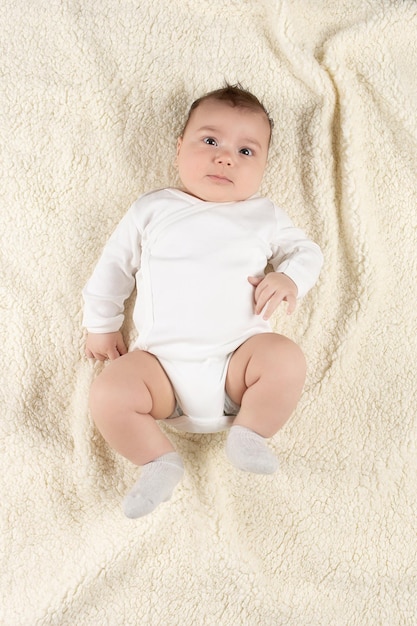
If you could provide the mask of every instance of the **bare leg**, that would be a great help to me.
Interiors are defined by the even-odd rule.
[[[226,390],[231,399],[241,407],[229,434],[226,450],[231,462],[241,469],[262,473],[272,473],[277,468],[277,463],[262,439],[274,435],[290,417],[299,400],[305,380],[306,368],[304,357],[299,347],[289,339],[278,334],[268,333],[252,337],[236,350],[230,361],[226,382]]]
[[[175,396],[170,382],[158,360],[151,354],[139,350],[128,353],[109,363],[92,385],[90,396],[90,407],[92,416],[100,432],[112,448],[137,465],[142,465],[164,454],[174,450],[173,446],[157,424],[156,420],[167,418],[173,412],[175,405]]]
[[[160,429],[156,420],[167,418],[173,412],[175,405],[175,398],[171,383],[156,357],[144,351],[134,351],[118,358],[110,363],[92,385],[90,403],[92,415],[98,428],[111,447],[137,465],[143,465],[140,476],[123,501],[123,509],[127,517],[137,518],[152,512],[160,503],[169,499],[183,474],[183,463],[169,440]]]

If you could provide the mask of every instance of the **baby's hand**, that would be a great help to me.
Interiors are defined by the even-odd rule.
[[[127,353],[127,349],[124,342],[123,337],[120,331],[110,333],[101,333],[97,334],[93,333],[88,333],[85,350],[86,356],[89,358],[94,358],[101,361],[108,360],[106,359],[115,360],[120,356]]]
[[[286,301],[288,305],[287,310],[287,314],[293,313],[296,307],[296,302],[298,291],[297,286],[289,277],[282,273],[271,272],[263,277],[258,277],[252,276],[248,277],[248,281],[255,287],[254,295],[255,307],[255,313],[260,314],[263,310],[263,319],[268,320],[282,301]]]

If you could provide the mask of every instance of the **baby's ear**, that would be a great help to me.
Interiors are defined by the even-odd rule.
[[[177,146],[176,155],[178,156],[180,149],[182,144],[183,138],[184,137],[180,136],[177,141]]]

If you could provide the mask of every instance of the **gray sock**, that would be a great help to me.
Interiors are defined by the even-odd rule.
[[[255,473],[266,474],[274,473],[278,467],[278,460],[267,446],[265,438],[251,430],[245,427],[238,425],[233,425],[230,429],[226,444],[226,452],[227,456],[233,465],[241,470]]]
[[[123,510],[126,516],[130,518],[137,518],[148,514],[154,510],[160,503],[170,499],[176,486],[181,479],[184,471],[183,464],[180,456],[175,452],[170,452],[144,465],[141,469],[140,477],[126,496],[123,502]]]

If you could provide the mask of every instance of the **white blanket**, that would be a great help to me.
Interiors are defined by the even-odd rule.
[[[231,0],[161,0],[81,2],[77,0],[4,0],[0,9],[1,247],[2,374],[1,393],[1,504],[2,544],[0,623],[9,626],[149,626],[220,626],[415,625],[417,620],[416,280],[417,188],[417,4],[410,0]],[[175,183],[174,146],[189,103],[202,93],[224,83],[238,81],[262,98],[275,121],[274,141],[262,191],[284,207],[296,223],[321,245],[326,261],[319,283],[289,318],[280,310],[273,327],[300,342],[310,363],[306,390],[292,420],[270,441],[280,460],[279,474],[265,477],[241,473],[230,466],[224,455],[225,434],[197,435],[166,430],[184,459],[187,474],[170,501],[142,520],[128,521],[121,512],[120,500],[137,475],[137,469],[106,447],[88,416],[88,388],[100,367],[84,359],[80,293],[107,238],[132,201],[142,192]],[[134,336],[129,317],[124,331],[128,340]]]

